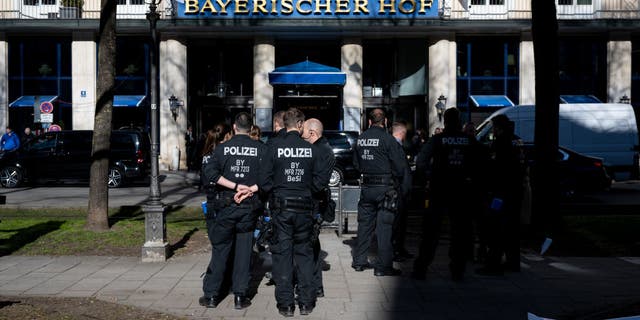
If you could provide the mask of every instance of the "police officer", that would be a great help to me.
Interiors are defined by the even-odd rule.
[[[449,265],[452,279],[458,281],[462,280],[466,262],[470,257],[472,242],[472,228],[470,212],[468,204],[473,192],[471,185],[478,171],[475,166],[479,164],[479,150],[480,146],[475,139],[462,132],[458,109],[452,107],[444,112],[444,129],[441,133],[434,135],[422,149],[417,159],[417,166],[430,173],[430,188],[431,192],[430,209],[426,215],[422,233],[422,240],[418,257],[414,262],[413,276],[420,279],[424,279],[428,266],[432,263],[438,242],[440,226],[444,215],[448,214],[450,222],[451,242],[449,253],[451,261]]]
[[[401,270],[393,269],[392,228],[398,207],[398,185],[401,181],[407,165],[400,146],[386,130],[386,118],[383,109],[374,109],[368,115],[370,127],[358,137],[354,155],[354,165],[360,172],[362,176],[362,187],[360,199],[358,205],[358,220],[357,243],[353,251],[353,259],[352,266],[356,271],[361,272],[370,267],[368,256],[369,246],[374,228],[376,232],[378,245],[378,260],[374,268],[374,276],[396,276],[401,274]]]
[[[208,183],[207,222],[208,233],[212,246],[212,256],[203,281],[203,288],[204,294],[199,300],[200,305],[210,308],[216,307],[221,296],[226,293],[220,291],[230,251],[235,240],[235,248],[233,265],[232,288],[234,295],[235,309],[243,309],[250,305],[250,301],[246,296],[250,278],[250,259],[252,248],[252,237],[260,204],[255,193],[259,191],[260,179],[260,164],[266,153],[266,147],[262,144],[251,139],[248,135],[252,122],[252,117],[243,111],[236,116],[234,126],[236,134],[228,141],[220,145],[208,156],[204,158],[203,172],[204,178]]]
[[[272,192],[269,202],[274,224],[275,232],[271,247],[273,263],[272,268],[278,311],[285,316],[293,316],[295,308],[293,286],[294,263],[299,270],[298,285],[298,299],[300,314],[307,315],[312,312],[316,301],[315,290],[312,285],[313,265],[313,250],[310,242],[313,226],[313,207],[312,194],[321,190],[327,183],[320,172],[320,168],[314,147],[300,137],[304,122],[304,115],[299,109],[291,108],[284,114],[284,122],[287,132],[283,138],[274,140],[263,165],[268,183]]]
[[[320,259],[321,249],[319,237],[320,228],[323,221],[332,222],[335,218],[335,203],[331,204],[331,192],[328,185],[333,168],[335,164],[335,157],[332,149],[326,137],[322,136],[323,130],[323,124],[317,119],[313,118],[305,121],[302,137],[316,148],[316,155],[319,159],[320,173],[322,176],[322,180],[328,182],[323,187],[321,191],[313,194],[315,211],[315,222],[313,240],[314,267],[313,276],[313,288],[315,288],[316,297],[324,297],[324,293],[322,279],[322,260]]]
[[[519,235],[520,213],[525,173],[524,156],[521,140],[514,133],[514,123],[505,115],[499,115],[491,119],[494,137],[490,150],[490,161],[491,185],[490,210],[485,219],[486,230],[484,230],[488,243],[488,249],[485,266],[476,270],[476,273],[484,275],[502,275],[504,271],[520,271]],[[506,258],[506,263],[502,264],[503,253]]]
[[[271,137],[267,140],[267,144],[270,145],[272,144],[274,139],[276,139],[283,138],[286,134],[287,131],[284,125],[284,117],[285,111],[280,111],[276,112],[273,117],[273,132]]]
[[[405,247],[405,243],[408,213],[408,200],[410,196],[412,181],[411,172],[403,145],[406,138],[407,130],[406,124],[402,122],[394,122],[391,127],[391,134],[398,143],[403,157],[407,161],[401,183],[400,184],[400,194],[398,206],[398,212],[395,218],[392,235],[392,240],[394,251],[393,259],[396,261],[401,262],[409,258],[413,258],[413,256]]]

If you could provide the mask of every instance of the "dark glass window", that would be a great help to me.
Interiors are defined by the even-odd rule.
[[[127,0],[117,0],[117,5],[126,5]]]
[[[606,39],[590,38],[568,38],[560,39],[559,44],[559,78],[560,82],[559,87],[561,95],[593,95],[603,101],[607,101],[606,85],[607,69],[607,62]]]
[[[394,58],[397,44],[389,40],[380,40],[378,41],[368,41],[363,44],[363,85],[365,88],[364,96],[381,96],[379,95],[390,96],[390,87],[394,80],[394,67],[395,63]]]
[[[631,101],[634,106],[640,106],[640,38],[635,38],[632,42],[632,81],[631,92],[630,96],[627,94]]]
[[[590,5],[592,4],[592,0],[577,0],[577,4],[580,5]]]
[[[212,45],[211,42],[194,43],[194,50],[189,50],[188,59],[190,62],[189,77],[195,81],[195,85],[190,85],[191,94],[197,96],[218,96],[221,90],[225,96],[249,96],[253,95],[253,45],[248,42],[239,40],[238,41],[229,40],[225,41],[220,41]],[[276,66],[279,66],[277,55],[276,57]]]
[[[511,100],[517,103],[519,96],[519,39],[495,39],[479,38],[477,39],[461,39],[457,43],[457,102],[459,107],[467,107],[469,95],[506,95]]]
[[[492,5],[504,5],[504,0],[490,0],[489,4]]]
[[[117,42],[116,73],[116,82],[115,93],[121,95],[146,95],[148,91],[147,88],[147,76],[149,68],[148,59],[148,46],[145,38],[125,37],[118,37]]]
[[[130,0],[130,4],[133,5],[143,5],[145,4],[144,0]]]
[[[571,5],[573,4],[573,0],[558,0],[558,5]]]
[[[23,4],[26,5],[34,5],[32,6],[38,5],[38,0],[24,0]]]
[[[486,0],[471,0],[471,5],[484,5],[486,2]]]
[[[42,5],[56,5],[56,0],[41,0]]]

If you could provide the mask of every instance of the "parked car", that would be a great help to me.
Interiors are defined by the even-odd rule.
[[[88,181],[91,163],[92,137],[93,131],[62,131],[58,132],[48,132],[39,136],[13,153],[5,153],[0,156],[0,184],[4,187],[11,188],[20,186],[26,182],[53,181]],[[113,131],[111,138],[111,149],[109,153],[109,163],[108,186],[114,188],[122,186],[128,181],[147,176],[149,170],[150,156],[150,145],[148,133],[133,131]]]
[[[557,157],[559,190],[562,196],[569,197],[577,193],[604,190],[611,186],[612,179],[609,175],[606,169],[602,158],[593,157],[582,154],[561,146],[558,150]],[[527,161],[530,166],[534,165],[533,144],[525,144],[524,149]]]
[[[332,172],[329,184],[332,187],[344,184],[358,184],[359,173],[353,165],[353,155],[355,143],[358,136],[358,132],[352,131],[341,131],[327,130],[323,132],[323,136],[326,137],[332,147],[336,162],[336,163]],[[266,143],[273,133],[269,131],[263,131],[261,140]]]

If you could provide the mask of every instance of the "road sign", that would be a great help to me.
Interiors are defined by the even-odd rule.
[[[48,131],[52,132],[53,131],[61,131],[62,129],[59,125],[55,124],[54,124],[50,126]]]
[[[53,112],[54,107],[52,103],[47,101],[40,103],[40,110],[42,113],[49,114]]]
[[[40,122],[45,123],[52,123],[53,121],[53,114],[49,113],[42,113],[40,116]]]

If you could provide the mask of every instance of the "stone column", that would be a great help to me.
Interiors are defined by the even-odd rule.
[[[186,148],[184,135],[187,129],[188,116],[187,109],[187,99],[188,95],[187,78],[187,46],[183,41],[173,38],[167,38],[160,42],[159,56],[160,92],[159,96],[160,114],[160,151],[159,164],[161,170],[177,170],[182,168],[186,168]],[[169,97],[173,95],[176,97],[181,105],[178,110],[175,120],[169,106]],[[174,159],[179,151],[179,159],[177,165]]]
[[[631,81],[632,75],[631,71],[632,59],[632,45],[631,41],[614,37],[607,44],[607,102],[619,102],[620,98],[625,95],[632,98],[631,95]]]
[[[94,34],[91,32],[73,32],[72,53],[72,130],[93,130],[96,103],[97,77],[97,46]]]
[[[9,82],[8,79],[9,64],[8,57],[8,42],[4,33],[0,33],[0,130],[4,130],[4,129],[8,124],[9,120],[8,105],[9,104],[8,97]]]
[[[254,71],[253,80],[253,93],[255,116],[255,124],[265,131],[269,129],[273,130],[272,125],[272,121],[274,89],[269,83],[268,73],[275,69],[275,48],[272,39],[256,39],[253,51],[253,67]]]
[[[526,34],[521,37],[519,56],[519,101],[514,103],[522,105],[535,105],[535,68],[533,42],[531,38],[531,34]]]
[[[345,39],[341,48],[341,70],[346,73],[346,83],[343,89],[343,130],[348,131],[361,131],[361,121],[363,110],[363,48],[360,39]]]
[[[428,85],[429,89],[428,94],[428,104],[427,102],[429,132],[432,134],[436,127],[443,127],[442,117],[439,117],[435,106],[438,101],[438,96],[443,95],[447,98],[446,107],[453,107],[457,105],[456,76],[456,45],[453,34],[444,34],[435,37],[429,45],[428,50],[429,60]]]

